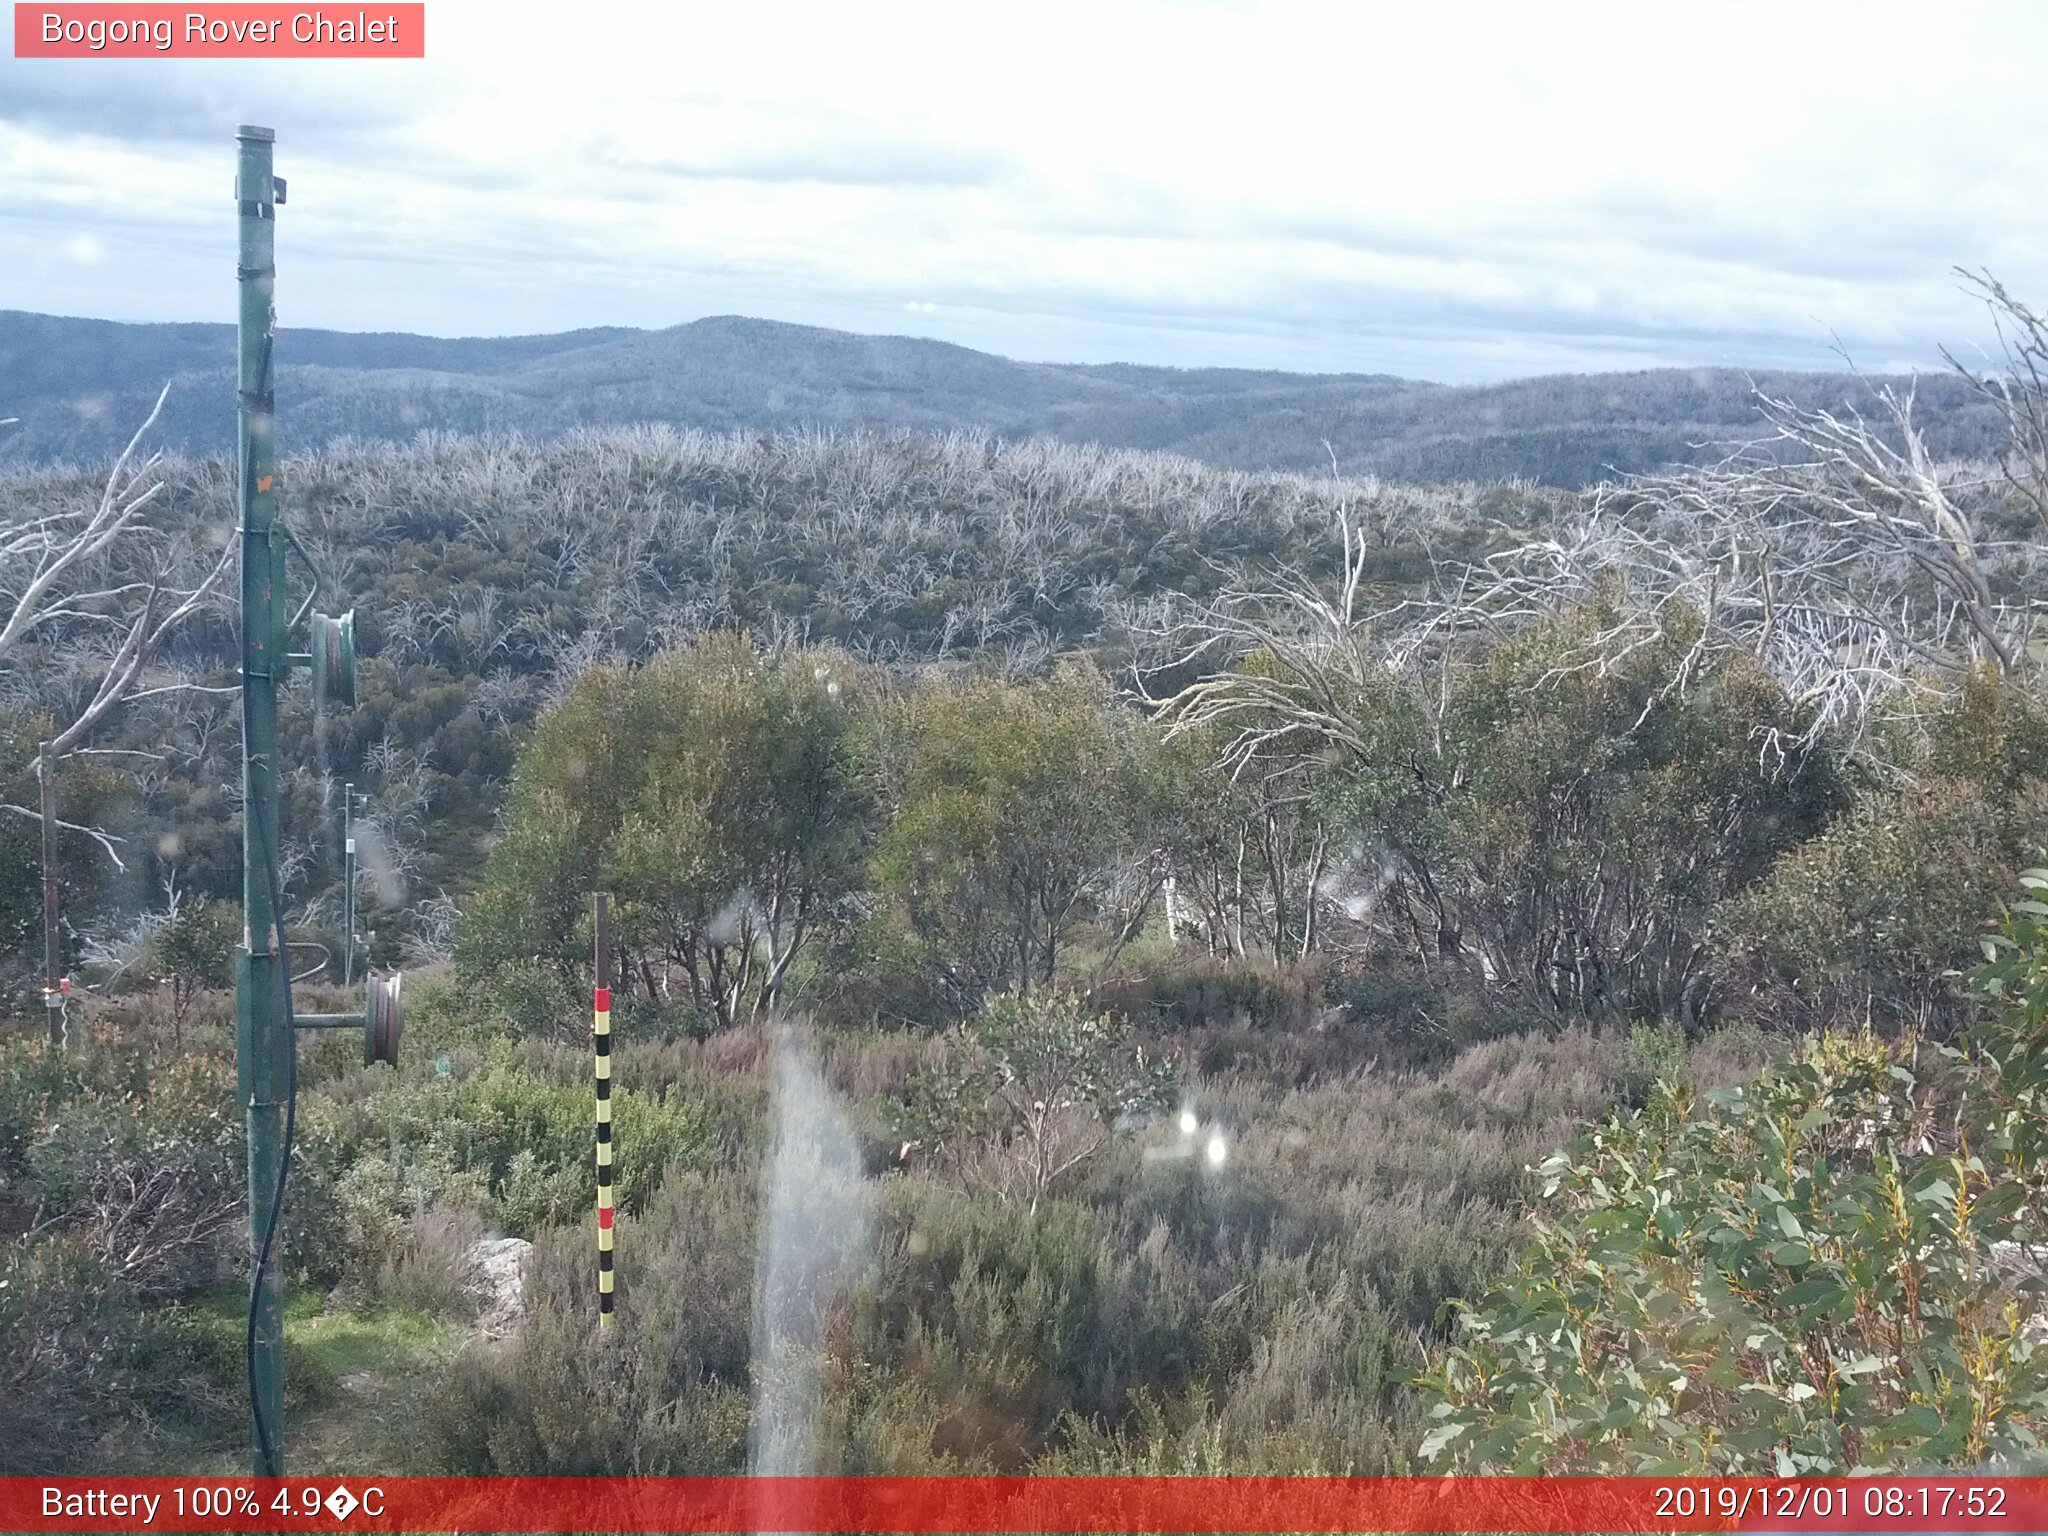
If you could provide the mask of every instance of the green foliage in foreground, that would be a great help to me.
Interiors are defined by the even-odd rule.
[[[2048,1430],[2048,1357],[2038,1322],[2044,1152],[2048,1152],[2048,906],[2029,898],[1987,946],[1986,990],[2001,1008],[1965,1050],[1899,1047],[1873,1038],[1823,1038],[1752,1086],[1694,1099],[1666,1086],[1642,1110],[1618,1114],[1543,1165],[1546,1208],[1517,1273],[1465,1322],[1431,1385],[1439,1400],[1421,1453],[1438,1464],[1549,1472],[1835,1473],[2034,1459]],[[2048,890],[2048,872],[2033,871],[2026,884]]]
[[[879,1179],[870,1262],[829,1313],[819,1371],[819,1471],[848,1473],[1401,1472],[1424,1428],[1410,1387],[1438,1330],[1440,1299],[1493,1272],[1517,1228],[1522,1168],[1637,1074],[1634,1049],[1618,1040],[1573,1031],[1487,1043],[1438,1076],[1371,1071],[1364,1037],[1329,1040],[1326,1068],[1304,1081],[1301,1038],[1256,1037],[1223,1076],[1182,1082],[1204,1126],[1228,1135],[1231,1155],[1221,1168],[1188,1154],[1177,1124],[1125,1129],[1050,1192],[1032,1215],[959,1177],[963,1165],[920,1157]],[[425,1470],[479,1473],[721,1473],[745,1470],[752,1384],[752,1294],[760,1207],[757,1128],[726,1165],[673,1171],[641,1218],[622,1223],[618,1322],[607,1348],[594,1347],[589,1220],[540,1237],[526,1329],[517,1339],[468,1351],[424,1402],[417,1447]],[[871,1128],[948,1042],[903,1032],[822,1042],[824,1075]],[[680,1048],[691,1059],[741,1076],[742,1033]],[[994,1133],[969,1155],[998,1154]]]
[[[0,1475],[46,1471],[85,1425],[143,1441],[162,1427],[229,1411],[238,1362],[192,1326],[181,1301],[225,1279],[243,1211],[241,1134],[231,1117],[233,1073],[217,1061],[187,1055],[151,1073],[145,1059],[124,1049],[61,1055],[40,1038],[11,1041],[0,1070],[0,1211],[21,1235],[0,1246]]]

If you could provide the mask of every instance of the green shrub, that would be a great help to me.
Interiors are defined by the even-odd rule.
[[[1824,1037],[1750,1086],[1705,1096],[1668,1084],[1544,1164],[1546,1209],[1514,1277],[1469,1314],[1431,1386],[1437,1400],[1422,1454],[1441,1464],[1530,1472],[1830,1474],[1972,1464],[2037,1455],[2048,1426],[2048,1359],[2030,1328],[2043,1283],[2018,1257],[2044,1240],[2040,1151],[2048,1145],[2048,987],[2048,906],[2029,899],[1990,948],[1988,984],[2002,1011],[1979,1029],[1970,1052],[1895,1046],[1870,1037]]]
[[[169,1297],[211,1283],[231,1259],[243,1204],[242,1129],[234,1115],[233,1081],[227,1068],[204,1058],[186,1056],[155,1075],[146,1093],[84,1091],[51,1111],[27,1148],[25,1179],[42,1213],[43,1228],[59,1227],[80,1237],[120,1285],[140,1297]]]
[[[114,1048],[59,1052],[40,1034],[20,1034],[5,1038],[0,1054],[0,1191],[17,1190],[27,1174],[28,1151],[39,1134],[66,1106],[84,1095],[123,1096],[140,1094],[146,1089],[151,1065],[140,1051]]]
[[[777,1005],[796,954],[817,933],[842,923],[871,831],[870,802],[854,736],[864,686],[846,657],[826,650],[759,651],[745,634],[708,634],[637,667],[614,663],[594,667],[537,725],[511,786],[504,834],[495,845],[467,908],[457,951],[458,968],[472,986],[490,987],[503,970],[519,986],[522,1006],[572,1032],[582,1014],[562,1010],[587,972],[592,937],[585,893],[594,884],[615,894],[612,934],[619,993],[687,994],[697,1019],[737,1024]]]
[[[1713,1007],[1770,1026],[1793,1031],[1861,1021],[1946,1035],[1962,1025],[1970,1011],[1956,977],[1975,960],[1984,920],[2030,853],[2048,807],[2048,706],[2020,686],[1974,673],[1920,735],[1892,751],[1902,782],[1869,790],[1819,835],[1780,859],[1762,882],[1716,909]]]
[[[181,1045],[185,1026],[201,993],[231,989],[234,985],[233,952],[238,934],[238,911],[228,903],[200,897],[185,897],[177,901],[169,917],[152,938],[147,959],[151,971],[169,987],[175,1040]]]
[[[1172,1101],[1171,1064],[1138,1041],[1127,1018],[1098,1013],[1080,999],[1056,993],[997,995],[961,1027],[941,1060],[921,1067],[906,1090],[902,1127],[932,1155],[974,1178],[1006,1201],[1017,1200],[1034,1214],[1053,1187],[1106,1147],[1113,1124],[1123,1118],[1157,1113]]]
[[[146,1052],[113,1039],[80,1041],[62,1056],[34,1038],[12,1041],[0,1062],[0,1208],[14,1232],[0,1243],[0,1472],[104,1471],[146,1454],[165,1422],[227,1411],[234,1375],[181,1304],[232,1271],[244,1246],[243,1142],[230,1067],[206,1056],[184,1056],[152,1072]]]
[[[494,1227],[529,1236],[571,1217],[594,1202],[593,1095],[588,1080],[542,1075],[519,1065],[511,1042],[470,1057],[464,1070],[443,1076],[433,1069],[355,1096],[314,1100],[301,1107],[301,1147],[311,1175],[333,1188],[349,1222],[346,1239],[355,1258],[373,1265],[392,1251],[410,1221],[437,1207],[477,1209]],[[700,1164],[719,1155],[714,1121],[684,1093],[651,1094],[622,1089],[613,1094],[616,1199],[621,1210],[639,1211],[658,1187],[670,1166]]]
[[[871,967],[900,976],[914,996],[935,1001],[950,1018],[965,1017],[993,992],[1052,984],[1086,922],[1107,917],[1117,929],[1112,885],[1146,850],[1144,748],[1137,715],[1116,702],[1107,679],[1090,666],[1071,662],[1030,683],[928,676],[871,722],[868,751],[889,817],[868,861],[867,878],[877,898],[862,939]]]

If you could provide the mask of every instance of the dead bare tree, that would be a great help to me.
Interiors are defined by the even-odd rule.
[[[49,512],[30,507],[15,515],[0,514],[0,673],[18,699],[30,700],[53,721],[33,764],[41,789],[36,807],[0,802],[0,811],[42,822],[45,906],[46,992],[58,997],[56,828],[90,835],[118,868],[122,865],[116,838],[97,828],[58,819],[53,778],[56,765],[70,755],[100,750],[85,745],[96,727],[122,704],[192,689],[220,692],[188,678],[161,678],[151,673],[170,636],[205,600],[231,560],[230,544],[212,556],[144,518],[163,490],[157,453],[137,461],[139,447],[160,416],[169,385],[111,467],[96,497],[85,506]],[[52,1006],[52,1032],[61,1044],[60,1010]]]
[[[2004,674],[2016,669],[2024,638],[2014,630],[2033,610],[1993,590],[1993,567],[2003,552],[1987,540],[1972,501],[1981,497],[1985,477],[1968,467],[1938,464],[1913,418],[1913,391],[1884,386],[1875,391],[1882,421],[1874,424],[1852,408],[1838,412],[1802,407],[1760,392],[1759,403],[1776,436],[1768,441],[1805,455],[1788,463],[1736,467],[1725,487],[1739,495],[1758,489],[1782,497],[1781,507],[1814,523],[1815,542],[1855,555],[1901,596],[1920,596],[1947,645],[1926,646],[1926,659],[1935,665],[1989,660]]]
[[[2000,408],[2009,438],[1998,469],[1937,461],[1915,419],[1913,389],[1874,387],[1872,411],[1812,407],[1758,392],[1767,433],[1709,468],[1603,487],[1586,522],[1554,538],[1518,545],[1465,582],[1464,600],[1495,615],[1585,601],[1599,590],[1618,597],[1618,621],[1587,648],[1589,664],[1609,665],[1630,646],[1658,637],[1678,611],[1699,627],[1698,655],[1732,648],[1749,651],[1809,714],[1802,747],[1828,734],[1853,744],[1872,713],[1922,695],[1921,684],[1987,665],[2008,677],[2031,669],[2030,645],[2042,606],[2031,596],[2048,553],[2038,538],[1995,537],[1990,528],[2015,496],[2039,515],[2048,507],[2048,402],[2042,370],[2048,344],[2040,319],[1991,284],[2006,341],[2005,371],[1971,381]]]
[[[74,510],[25,514],[0,524],[0,669],[12,669],[28,646],[62,630],[74,657],[87,659],[97,684],[50,737],[50,754],[60,759],[78,746],[116,705],[159,691],[138,686],[169,635],[201,604],[232,558],[227,547],[194,577],[193,551],[182,542],[141,521],[164,487],[155,475],[160,455],[135,462],[137,448],[159,417],[169,385],[115,462],[94,504]],[[106,560],[118,545],[127,559]],[[161,692],[191,686],[179,681]]]
[[[1350,497],[1339,499],[1333,521],[1341,557],[1334,580],[1289,566],[1230,582],[1216,600],[1183,608],[1149,636],[1155,676],[1197,677],[1154,700],[1172,734],[1209,733],[1232,777],[1280,771],[1321,751],[1367,766],[1426,801],[1456,789],[1459,764],[1445,757],[1443,723],[1455,672],[1495,641],[1541,625],[1570,640],[1538,688],[1583,672],[1611,676],[1653,645],[1677,659],[1642,704],[1637,729],[1735,652],[1750,656],[1796,706],[1783,724],[1758,725],[1757,754],[1784,762],[1822,742],[1857,751],[1868,722],[1885,712],[1916,709],[1969,669],[1988,666],[2007,676],[2032,673],[2039,579],[2048,554],[2040,539],[2003,536],[2014,500],[2043,516],[2048,500],[2048,324],[1985,278],[2006,350],[2004,369],[1976,384],[2000,409],[2010,443],[1997,468],[1938,461],[1915,420],[1913,389],[1875,385],[1867,409],[1817,407],[1758,392],[1765,432],[1715,465],[1601,487],[1538,533],[1502,528],[1503,548],[1475,561],[1438,563],[1428,592],[1374,609],[1364,595],[1370,537]],[[1440,951],[1454,954],[1464,940],[1452,905],[1439,898],[1429,866],[1388,836],[1414,912],[1435,918]],[[1410,733],[1403,744],[1386,730],[1405,711]]]
[[[2002,351],[2002,365],[1980,372],[1967,366],[1945,348],[1943,358],[1997,410],[2006,429],[2007,445],[1998,465],[2009,489],[2032,507],[2042,530],[2048,533],[2048,318],[2016,298],[1990,272],[1957,272],[1966,285],[1985,301]]]
[[[1315,740],[1368,756],[1375,725],[1360,711],[1383,689],[1392,661],[1360,600],[1370,550],[1365,533],[1353,527],[1349,505],[1341,503],[1334,514],[1344,559],[1334,588],[1291,566],[1274,570],[1262,585],[1234,586],[1197,613],[1182,615],[1159,635],[1157,672],[1167,674],[1213,663],[1217,668],[1168,698],[1158,700],[1173,735],[1222,728],[1228,733],[1222,761],[1235,777],[1278,748]],[[1256,667],[1237,665],[1252,655],[1261,659]]]

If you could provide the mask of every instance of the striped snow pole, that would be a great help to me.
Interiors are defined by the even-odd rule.
[[[614,1256],[613,1149],[611,1107],[611,1025],[609,917],[609,896],[599,892],[594,898],[595,966],[593,1054],[595,1101],[595,1147],[597,1192],[598,1302],[600,1326],[608,1330],[614,1323]]]

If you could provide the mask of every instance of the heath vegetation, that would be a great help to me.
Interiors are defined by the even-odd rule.
[[[1902,389],[1855,416],[1764,395],[1761,443],[1718,464],[1576,490],[1216,469],[1190,459],[955,432],[684,432],[658,427],[330,444],[285,465],[289,510],[361,611],[362,704],[325,714],[287,695],[284,877],[295,938],[337,949],[341,784],[356,785],[368,960],[415,970],[401,1067],[364,1069],[341,1038],[305,1043],[288,1230],[292,1404],[319,1465],[467,1472],[715,1472],[746,1466],[758,1374],[754,1277],[781,1031],[799,1031],[850,1128],[870,1206],[860,1258],[821,1317],[812,1353],[821,1471],[1810,1471],[2031,1459],[2047,1424],[2038,1250],[2048,713],[2035,620],[2048,490],[2037,317],[1987,282],[2012,347],[2002,371],[1948,381],[1990,427],[1975,461],[1935,452]],[[0,1063],[0,1461],[9,1472],[228,1465],[240,1441],[242,1191],[226,988],[240,870],[232,617],[213,578],[232,497],[221,461],[132,458],[108,470],[19,469],[0,482],[0,825],[0,987],[12,1025]],[[591,1348],[590,891],[612,892],[621,1295],[613,1348]],[[522,1325],[476,1338],[462,1255],[486,1233],[532,1241]],[[39,994],[39,806],[55,803],[68,1037],[50,1041]],[[331,971],[306,977],[301,1008],[341,1007]]]

